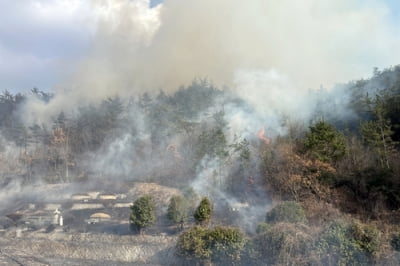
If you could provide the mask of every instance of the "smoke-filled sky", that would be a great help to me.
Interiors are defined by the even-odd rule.
[[[282,0],[278,1],[264,0],[237,1],[233,0],[78,0],[0,0],[0,90],[23,91],[36,87],[44,90],[59,89],[73,91],[78,97],[96,94],[101,96],[145,89],[170,89],[189,82],[196,77],[207,77],[218,85],[232,85],[247,71],[253,72],[278,73],[297,88],[316,88],[323,84],[328,87],[335,83],[368,76],[374,67],[387,67],[400,63],[400,31],[400,2],[396,0]]]

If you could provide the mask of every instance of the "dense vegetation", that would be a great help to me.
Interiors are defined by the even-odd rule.
[[[241,132],[232,132],[228,110],[239,110],[250,117],[257,112],[247,103],[231,92],[217,89],[205,81],[196,81],[169,96],[161,91],[156,95],[145,93],[124,101],[117,97],[106,99],[100,103],[77,107],[73,110],[65,110],[54,116],[51,122],[26,121],[22,115],[26,103],[33,99],[44,104],[51,102],[54,95],[34,89],[27,95],[4,92],[0,95],[0,175],[3,185],[18,178],[25,186],[40,180],[53,183],[90,180],[92,175],[157,182],[184,190],[189,186],[201,183],[202,173],[207,172],[210,179],[204,180],[207,193],[201,203],[185,195],[172,198],[166,216],[175,224],[186,225],[187,230],[181,233],[177,245],[177,254],[184,259],[182,263],[263,265],[267,264],[316,265],[364,265],[373,264],[396,265],[400,263],[400,65],[383,71],[375,70],[372,78],[339,85],[349,98],[344,104],[332,104],[333,92],[327,91],[309,92],[318,102],[310,121],[295,122],[282,118],[282,123],[287,129],[287,134],[279,134],[268,143],[241,136]],[[267,191],[273,206],[264,206],[257,231],[219,226],[234,212],[218,213],[223,208],[211,208],[219,201],[216,192],[233,198],[237,201],[255,205],[264,195],[259,191]],[[152,224],[155,218],[151,216],[152,202],[134,203],[139,208],[149,207],[149,217],[135,217],[136,210],[132,209],[131,221],[140,229]]]

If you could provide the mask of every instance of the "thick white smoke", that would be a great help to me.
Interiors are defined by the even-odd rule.
[[[275,109],[286,108],[296,100],[295,105],[303,104],[301,98],[309,88],[330,87],[335,83],[360,78],[370,73],[374,66],[385,67],[398,63],[400,55],[392,52],[400,43],[399,31],[390,20],[390,9],[382,2],[371,0],[332,1],[328,0],[281,1],[263,0],[241,1],[221,0],[217,1],[207,0],[166,0],[155,8],[150,8],[148,0],[103,0],[92,2],[92,19],[94,32],[90,53],[76,65],[74,74],[59,86],[56,98],[51,105],[57,109],[70,107],[78,102],[89,102],[118,94],[123,96],[143,91],[164,89],[170,91],[190,82],[197,77],[205,77],[218,86],[225,85],[235,87],[245,95],[264,100],[263,104]],[[38,118],[49,113],[32,105],[28,112]],[[266,85],[265,79],[273,80],[271,86]],[[296,109],[296,113],[308,111]]]
[[[293,2],[288,0],[278,1],[255,0],[251,1],[195,1],[166,0],[162,6],[155,10],[148,8],[148,1],[109,0],[104,2],[113,7],[108,9],[109,15],[100,21],[94,47],[95,52],[88,62],[95,62],[97,68],[103,67],[107,69],[107,75],[97,75],[98,80],[103,80],[109,88],[116,77],[118,87],[157,89],[161,87],[174,89],[183,83],[188,83],[195,77],[208,77],[218,84],[231,84],[236,71],[243,69],[274,69],[290,77],[299,88],[319,87],[320,83],[330,84],[355,78],[370,72],[375,65],[390,65],[400,58],[394,58],[390,50],[400,43],[398,36],[387,19],[389,11],[385,6],[374,1],[348,1],[310,0]],[[115,76],[107,80],[110,75]]]

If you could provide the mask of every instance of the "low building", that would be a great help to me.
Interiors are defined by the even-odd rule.
[[[117,195],[113,194],[100,194],[99,196],[98,194],[98,199],[103,200],[115,200],[117,199]]]
[[[111,216],[110,215],[106,213],[99,212],[91,215],[89,219],[85,220],[88,224],[94,224],[102,222],[106,222],[111,220]]]

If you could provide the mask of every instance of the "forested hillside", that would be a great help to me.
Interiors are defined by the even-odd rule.
[[[37,183],[94,182],[100,178],[118,182],[128,180],[154,182],[180,189],[187,199],[175,198],[168,215],[173,222],[186,229],[180,235],[177,245],[177,254],[183,264],[190,265],[194,262],[219,265],[315,265],[399,265],[400,258],[400,65],[380,71],[376,69],[371,78],[342,84],[333,89],[310,90],[307,97],[313,100],[310,115],[301,122],[289,113],[262,113],[250,103],[228,88],[217,88],[205,80],[198,80],[169,94],[161,90],[157,93],[141,93],[128,99],[118,96],[60,111],[52,115],[51,121],[26,119],[27,103],[33,101],[45,107],[56,95],[36,89],[26,93],[14,94],[4,90],[0,96],[0,182],[5,189],[16,184],[22,187]],[[204,215],[195,207],[204,196],[214,206],[203,220],[196,219]],[[184,201],[192,204],[175,214],[174,208],[182,208]]]

